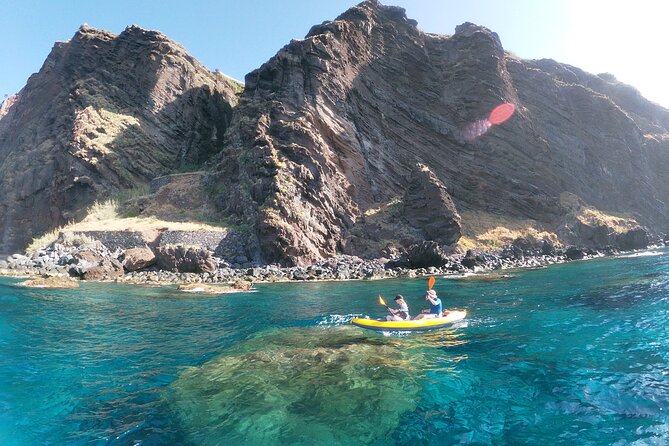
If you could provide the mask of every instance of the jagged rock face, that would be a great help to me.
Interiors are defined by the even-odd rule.
[[[17,101],[18,97],[18,95],[13,95],[6,97],[0,104],[0,119],[2,119],[9,111],[12,105]]]
[[[523,107],[523,120],[516,120],[524,132],[529,132],[535,142],[533,166],[543,166],[541,175],[557,181],[541,181],[535,185],[550,195],[556,195],[559,189],[571,192],[583,198],[596,208],[633,215],[641,223],[662,232],[669,224],[669,111],[646,100],[633,88],[617,81],[610,75],[591,75],[577,68],[550,60],[524,61],[507,56],[507,67]],[[523,142],[522,133],[514,136],[517,145]]]
[[[411,225],[423,231],[425,239],[436,241],[448,245],[454,245],[462,235],[461,219],[450,196],[443,183],[425,166],[419,164],[412,174],[404,198],[404,206],[403,213]]]
[[[332,21],[313,27],[304,40],[291,42],[259,69],[247,75],[245,90],[237,106],[220,161],[221,205],[254,226],[267,259],[304,264],[355,245],[353,240],[366,210],[404,195],[415,163],[426,164],[447,188],[458,209],[480,210],[550,223],[560,220],[559,194],[567,190],[603,210],[633,213],[641,223],[656,228],[668,226],[669,168],[669,112],[644,100],[637,92],[605,76],[598,77],[552,61],[525,61],[505,52],[496,33],[469,23],[459,26],[452,37],[422,33],[400,8],[384,6],[375,1],[365,1]],[[485,117],[500,102],[513,102],[518,110],[513,118],[469,143],[462,133],[470,123]]]
[[[20,249],[34,236],[54,227],[81,218],[83,210],[94,201],[119,190],[133,187],[181,166],[200,163],[219,150],[236,101],[235,85],[218,73],[212,73],[186,53],[184,49],[161,34],[134,26],[117,35],[83,26],[70,41],[56,44],[39,72],[32,76],[12,104],[4,105],[0,123],[0,182],[3,192],[0,199],[0,252]]]

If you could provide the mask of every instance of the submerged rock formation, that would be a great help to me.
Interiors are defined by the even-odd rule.
[[[564,216],[559,197],[565,191],[578,196],[599,210],[629,214],[657,232],[669,229],[669,111],[647,101],[637,91],[606,75],[596,76],[550,60],[522,60],[504,51],[497,33],[469,23],[458,26],[452,37],[423,33],[401,8],[386,6],[370,0],[352,8],[333,21],[314,26],[303,40],[292,41],[261,67],[246,76],[246,86],[236,110],[219,161],[220,205],[254,228],[267,261],[303,264],[341,252],[360,254],[377,242],[377,252],[391,241],[405,246],[416,242],[417,233],[445,244],[458,240],[458,211],[466,209],[533,221],[548,227],[557,227]],[[439,200],[438,219],[427,225],[416,212],[416,195],[407,190],[416,162],[428,167],[450,196]],[[503,101],[516,104],[516,116],[474,140],[465,139],[463,131]],[[399,199],[412,200],[399,205],[408,211],[406,225],[393,227],[390,235],[370,223],[369,212]]]
[[[86,208],[95,201],[121,190],[145,184],[153,178],[179,167],[200,163],[220,150],[224,133],[229,123],[238,87],[219,73],[212,73],[189,55],[183,48],[160,33],[131,26],[118,36],[83,25],[70,41],[56,44],[39,72],[33,75],[15,99],[4,102],[0,114],[0,186],[3,192],[0,198],[0,253],[21,249],[33,237],[62,224],[81,219]]]
[[[165,400],[171,412],[175,415],[188,442],[205,445],[219,444],[222,438],[229,444],[371,444],[381,438],[387,438],[397,426],[403,413],[415,409],[416,396],[421,389],[418,379],[422,374],[426,355],[395,340],[364,335],[358,329],[347,327],[269,330],[235,345],[224,355],[209,361],[200,367],[187,370],[171,384]]]

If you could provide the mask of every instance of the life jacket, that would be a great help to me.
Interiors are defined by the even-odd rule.
[[[436,299],[437,303],[438,304],[434,305],[430,303],[431,308],[430,309],[430,314],[436,314],[440,316],[441,316],[442,312],[442,304],[441,299],[437,297]]]

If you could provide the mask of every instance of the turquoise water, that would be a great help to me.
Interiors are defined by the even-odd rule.
[[[384,315],[375,297],[404,293],[414,314],[423,304],[424,279],[362,282],[259,285],[256,293],[203,297],[184,297],[173,289],[91,284],[65,291],[20,289],[12,279],[0,279],[0,445],[312,444],[433,445],[458,444],[668,444],[669,433],[669,253],[665,250],[633,257],[579,262],[511,274],[494,280],[439,278],[435,287],[448,307],[468,309],[467,322],[441,332],[385,335],[348,326],[348,320],[356,314]]]

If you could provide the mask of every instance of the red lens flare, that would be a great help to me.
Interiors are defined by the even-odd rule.
[[[463,132],[464,139],[468,142],[471,142],[483,135],[494,125],[500,125],[509,119],[514,113],[516,108],[514,104],[510,103],[502,103],[494,108],[490,113],[488,118],[480,119],[468,125]]]
[[[499,125],[507,120],[514,114],[515,110],[515,105],[511,103],[503,103],[494,108],[491,112],[488,119],[492,125]]]

